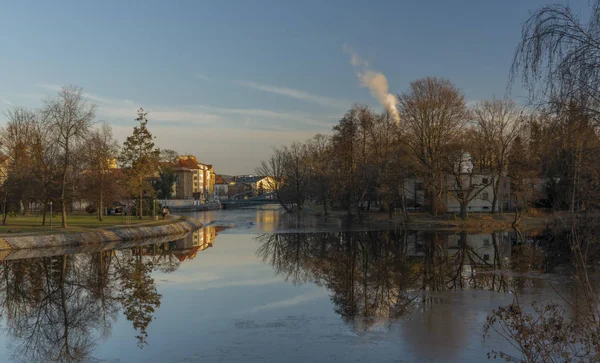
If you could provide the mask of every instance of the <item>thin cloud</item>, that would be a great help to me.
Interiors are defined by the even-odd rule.
[[[212,80],[212,78],[202,74],[197,73],[196,75],[195,73],[195,78],[201,80]]]
[[[244,87],[260,90],[266,92],[277,94],[320,105],[330,107],[346,107],[348,103],[342,100],[332,98],[324,96],[313,94],[304,91],[288,88],[261,84],[254,82],[237,80],[232,82]]]

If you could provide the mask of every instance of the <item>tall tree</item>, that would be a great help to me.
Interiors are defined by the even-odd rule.
[[[492,213],[497,212],[498,199],[502,192],[501,189],[503,179],[506,175],[508,160],[508,155],[516,137],[519,135],[522,127],[522,118],[518,109],[514,101],[507,99],[500,100],[494,99],[479,102],[472,110],[473,117],[476,123],[477,137],[474,141],[482,146],[477,156],[480,163],[479,167],[484,171],[489,173],[492,180],[492,187],[493,195],[491,209]]]
[[[67,228],[67,204],[68,200],[67,189],[69,174],[73,166],[72,156],[77,144],[86,136],[93,122],[95,115],[96,106],[87,102],[83,97],[81,88],[74,86],[66,86],[61,89],[57,97],[47,100],[44,110],[48,118],[50,127],[53,133],[55,141],[61,150],[62,161],[60,170],[61,174],[61,191],[60,196],[62,215],[62,227]]]
[[[89,136],[86,140],[84,150],[86,169],[86,183],[88,195],[97,205],[98,220],[102,221],[105,204],[105,196],[109,187],[114,184],[114,180],[109,180],[109,176],[114,163],[118,155],[118,143],[113,139],[112,128],[107,123],[103,123],[99,128],[91,132]],[[114,192],[115,188],[111,188]]]
[[[462,132],[468,119],[468,111],[466,107],[463,94],[449,80],[436,78],[426,78],[411,82],[409,90],[399,96],[400,111],[407,134],[406,141],[412,155],[415,174],[422,179],[426,190],[426,202],[431,213],[435,215],[444,210],[443,197],[446,187],[446,182],[443,171],[443,156],[448,147]]]
[[[145,191],[153,191],[152,187],[145,179],[151,176],[157,171],[158,163],[160,156],[160,150],[156,148],[153,140],[154,138],[147,127],[147,113],[140,107],[136,121],[140,124],[133,128],[132,136],[128,136],[123,145],[119,159],[122,165],[125,176],[130,192],[138,197],[138,213],[139,219],[142,219],[143,213],[143,196]]]
[[[20,208],[21,204],[27,206],[33,190],[35,181],[31,172],[30,144],[37,119],[36,114],[32,111],[22,107],[16,106],[6,112],[6,116],[8,120],[7,124],[0,130],[0,144],[4,158],[2,167],[3,197],[3,216],[2,223],[5,224],[8,210],[9,199],[14,208]]]
[[[469,130],[455,140],[447,149],[443,157],[445,163],[444,170],[448,177],[448,193],[458,201],[460,206],[460,218],[464,220],[468,218],[467,206],[473,200],[489,186],[493,181],[484,170],[479,169],[480,162],[477,159],[477,154],[470,151],[473,144],[472,138],[477,131]]]
[[[272,156],[267,161],[262,161],[260,166],[256,170],[256,175],[271,176],[267,180],[267,185],[268,189],[274,192],[277,200],[287,213],[292,211],[291,201],[284,188],[285,181],[284,180],[286,173],[286,152],[281,148],[274,148]]]

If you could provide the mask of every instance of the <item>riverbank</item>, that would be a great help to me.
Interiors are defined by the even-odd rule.
[[[501,213],[497,214],[485,213],[470,213],[469,218],[465,220],[460,219],[456,214],[448,213],[437,216],[433,216],[427,213],[413,212],[409,213],[409,217],[406,221],[404,216],[399,214],[394,214],[391,219],[388,214],[383,212],[362,212],[359,220],[356,215],[349,217],[355,219],[359,223],[363,223],[377,226],[382,228],[397,227],[413,230],[438,231],[449,231],[486,232],[510,229],[514,228],[514,213]],[[561,223],[561,214],[539,213],[534,215],[530,215],[524,214],[516,227],[523,229],[545,228],[554,226]],[[329,212],[327,218],[333,218],[345,219],[349,218],[346,211],[336,210]],[[314,210],[306,211],[310,214],[322,217],[323,215],[322,211]]]
[[[41,233],[22,235],[6,235],[0,236],[0,250],[10,250],[49,247],[72,246],[129,241],[157,237],[175,235],[184,235],[197,229],[202,227],[202,224],[192,218],[176,216],[172,216],[167,220],[163,220],[156,222],[138,224],[125,226],[121,225],[78,232],[69,231],[65,232],[55,231],[51,233]]]

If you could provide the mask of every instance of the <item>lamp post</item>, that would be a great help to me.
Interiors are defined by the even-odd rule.
[[[53,202],[51,201],[49,202],[50,208],[50,228],[52,231],[52,208]]]

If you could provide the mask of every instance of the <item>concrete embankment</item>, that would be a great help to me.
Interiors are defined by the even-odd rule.
[[[197,229],[202,227],[202,224],[191,218],[173,216],[172,221],[166,224],[121,226],[82,232],[58,234],[20,236],[8,236],[0,237],[0,250],[9,250],[26,249],[48,247],[75,246],[127,241],[139,240],[158,237],[176,235],[184,235]]]

